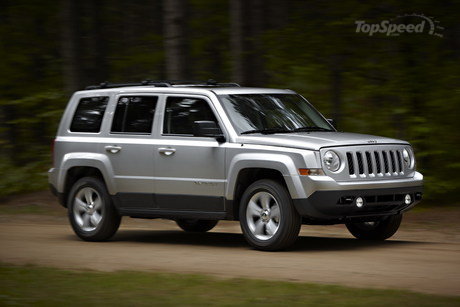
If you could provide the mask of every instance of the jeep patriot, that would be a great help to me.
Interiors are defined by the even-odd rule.
[[[108,240],[117,231],[122,217],[172,219],[185,231],[204,232],[212,229],[219,220],[238,220],[247,243],[260,250],[281,250],[293,245],[302,224],[317,225],[342,224],[358,239],[383,240],[391,237],[398,229],[404,212],[416,205],[422,198],[423,177],[416,169],[413,149],[408,142],[390,138],[336,131],[332,120],[327,120],[304,98],[292,90],[242,87],[232,83],[218,83],[211,81],[200,83],[145,81],[141,83],[116,84],[104,83],[73,94],[62,117],[53,148],[54,165],[49,171],[50,188],[67,210],[69,219],[75,233],[83,240],[94,241]]]

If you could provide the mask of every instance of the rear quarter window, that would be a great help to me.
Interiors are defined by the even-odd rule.
[[[80,99],[79,103],[73,117],[70,128],[70,132],[81,132],[96,133],[100,132],[101,125],[104,114],[109,98],[110,97],[105,96],[101,97],[87,97]]]

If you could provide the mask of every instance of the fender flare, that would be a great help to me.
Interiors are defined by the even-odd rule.
[[[64,155],[62,162],[59,168],[58,179],[57,183],[59,183],[57,188],[58,192],[64,192],[65,184],[67,177],[68,170],[74,167],[92,167],[98,169],[101,173],[105,182],[106,186],[108,190],[111,195],[115,194],[117,190],[116,188],[116,184],[114,180],[114,175],[112,166],[110,161],[106,155],[94,153],[80,152],[75,152]]]
[[[234,157],[230,163],[226,190],[225,195],[227,200],[233,200],[238,176],[241,170],[249,168],[261,168],[277,170],[282,174],[290,194],[293,199],[306,197],[298,172],[293,160],[288,156],[281,154],[271,154],[249,153],[242,153]]]

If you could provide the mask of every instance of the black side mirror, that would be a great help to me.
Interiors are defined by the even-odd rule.
[[[337,129],[336,121],[333,119],[327,119],[327,120],[329,123],[330,124],[336,129]]]
[[[193,135],[199,137],[214,137],[219,142],[225,142],[225,137],[215,121],[195,121],[193,127]]]

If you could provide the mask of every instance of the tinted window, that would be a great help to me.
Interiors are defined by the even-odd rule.
[[[75,132],[87,132],[98,133],[100,130],[101,124],[106,107],[109,97],[89,97],[80,99],[78,106],[76,110],[71,124],[70,131]]]
[[[182,97],[168,97],[166,103],[166,108],[165,112],[163,133],[168,134],[184,134],[193,135],[193,125],[195,121],[217,121],[210,107],[206,101],[198,98]]]
[[[117,105],[112,125],[111,132],[122,133],[151,133],[154,114],[158,97],[152,96],[127,96],[119,98]]]

